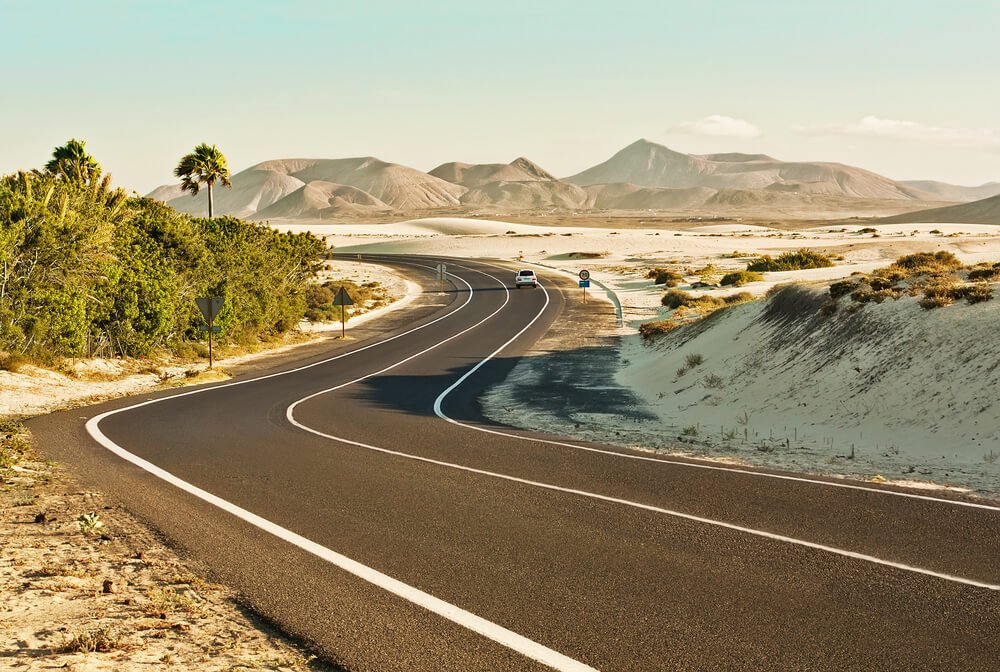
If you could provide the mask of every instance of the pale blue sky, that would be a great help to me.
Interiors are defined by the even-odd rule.
[[[523,154],[560,176],[584,170],[641,136],[687,152],[760,151],[785,159],[842,161],[901,179],[928,178],[970,184],[1000,179],[1000,50],[996,46],[1000,4],[994,0],[842,0],[835,2],[776,0],[547,1],[317,1],[27,2],[0,0],[0,71],[4,94],[0,106],[0,173],[43,164],[53,147],[72,137],[81,138],[121,185],[143,192],[168,181],[179,157],[200,141],[215,143],[226,153],[234,171],[268,158],[374,156],[428,170],[445,161],[508,161]]]

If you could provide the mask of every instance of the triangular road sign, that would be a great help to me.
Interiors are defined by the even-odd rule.
[[[345,306],[354,305],[353,301],[347,292],[344,287],[340,287],[331,305],[340,306]]]

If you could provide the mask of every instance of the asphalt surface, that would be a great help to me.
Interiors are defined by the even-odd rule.
[[[573,284],[543,273],[546,290],[513,290],[511,270],[484,262],[447,260],[455,282],[446,293],[434,292],[433,259],[386,259],[429,289],[416,304],[356,333],[353,341],[332,341],[294,361],[192,394],[189,387],[41,417],[28,423],[44,453],[71,466],[81,479],[112,494],[288,632],[312,643],[325,657],[352,670],[528,670],[549,668],[521,652],[372,583],[177,487],[114,454],[91,438],[83,424],[97,414],[153,399],[170,398],[106,417],[98,426],[111,442],[190,484],[327,549],[566,657],[572,663],[604,670],[1000,670],[1000,591],[968,583],[1000,584],[1000,510],[895,495],[886,486],[863,489],[771,477],[752,470],[721,470],[497,426],[481,417],[476,397],[502,378],[559,314]],[[458,379],[506,344],[505,348],[440,401],[441,415],[506,436],[448,422],[434,412],[435,400]],[[579,447],[541,443],[533,437],[566,441]],[[566,393],[553,373],[552,397]]]

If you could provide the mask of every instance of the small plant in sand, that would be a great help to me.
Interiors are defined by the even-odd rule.
[[[81,533],[89,536],[99,534],[100,530],[104,528],[104,523],[100,520],[99,515],[95,512],[79,515],[76,521]]]
[[[26,459],[30,454],[30,444],[28,431],[21,423],[13,420],[0,421],[0,469],[11,467]]]
[[[832,256],[810,250],[806,247],[797,251],[790,251],[776,257],[765,255],[756,258],[749,263],[746,270],[757,272],[764,272],[787,271],[830,267],[834,265]]]
[[[644,341],[650,341],[656,337],[670,332],[676,329],[681,325],[678,321],[671,319],[661,320],[648,322],[639,326],[639,332]]]
[[[682,428],[682,436],[687,437],[696,437],[699,433],[699,428],[695,425],[690,426]]]
[[[719,376],[716,374],[710,374],[705,377],[703,382],[706,388],[713,389],[720,389],[724,387],[724,382],[721,376]]]
[[[686,356],[685,361],[686,365],[690,368],[694,368],[705,362],[704,358],[701,354],[695,353],[691,353]]]
[[[70,653],[85,653],[100,652],[104,653],[131,648],[133,643],[128,636],[116,628],[107,626],[101,627],[84,631],[68,637],[64,641],[62,651]]]
[[[763,281],[764,277],[761,273],[749,271],[739,271],[726,274],[721,279],[720,284],[723,286],[730,286],[739,287],[749,283]]]

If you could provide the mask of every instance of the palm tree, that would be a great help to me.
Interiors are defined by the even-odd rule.
[[[53,151],[52,158],[45,166],[45,171],[49,173],[80,184],[94,183],[101,175],[102,169],[99,163],[85,149],[85,141],[70,139],[65,145],[56,147]]]
[[[212,189],[216,182],[220,182],[226,186],[231,187],[230,174],[225,156],[213,145],[202,143],[194,148],[193,152],[182,157],[174,172],[176,177],[182,178],[182,190],[191,192],[193,197],[199,193],[202,184],[207,185],[208,195],[208,216],[212,219],[214,212],[213,194]]]

